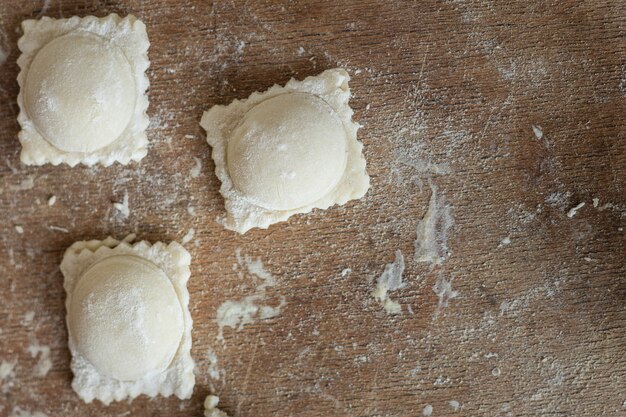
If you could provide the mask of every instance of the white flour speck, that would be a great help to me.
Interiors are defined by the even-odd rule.
[[[535,136],[537,140],[541,140],[543,137],[543,131],[541,127],[537,125],[532,125],[532,128]]]
[[[213,349],[210,347],[208,348],[207,357],[209,362],[208,373],[209,377],[214,380],[219,380],[221,371],[218,366],[218,359]]]
[[[10,362],[6,361],[2,361],[0,364],[0,384],[1,392],[4,394],[8,393],[13,385],[14,385],[14,381],[12,380],[14,376],[14,370],[16,365],[16,361]]]
[[[196,157],[193,157],[195,164],[191,169],[190,171],[190,175],[192,178],[196,178],[200,175],[201,171],[202,163],[201,159]]]
[[[49,205],[47,206],[52,206],[56,203],[57,197],[55,195],[51,195],[48,199],[47,204]]]
[[[33,359],[34,358],[38,357],[38,361],[34,368],[34,372],[36,376],[41,377],[45,377],[49,371],[52,367],[52,363],[50,359],[50,348],[45,345],[40,345],[38,341],[35,340],[28,346],[27,350]]]
[[[448,403],[450,407],[454,412],[458,411],[460,407],[460,403],[459,402],[455,400],[452,400],[448,402]]]
[[[34,186],[34,182],[35,178],[34,175],[31,175],[21,181],[18,185],[12,186],[9,187],[11,191],[24,191],[32,189]]]
[[[426,417],[427,417],[432,415],[433,409],[432,405],[428,404],[423,408],[422,415]]]
[[[25,313],[23,318],[21,324],[26,326],[27,325],[31,324],[35,316],[35,312],[33,311],[27,311],[29,312]]]
[[[22,226],[17,225],[16,224],[15,229],[18,234],[23,234],[24,232],[24,230]]]
[[[567,214],[568,219],[569,218],[572,218],[577,214],[578,210],[585,206],[586,202],[582,202],[577,205],[569,210]]]
[[[128,218],[130,213],[128,192],[126,190],[122,201],[123,202],[114,202],[113,205],[114,208],[119,211],[123,218]]]
[[[350,268],[346,268],[341,271],[341,275],[342,277],[346,277],[348,275],[352,272],[352,269]]]
[[[372,291],[372,295],[383,307],[388,314],[401,314],[402,310],[401,306],[398,302],[394,301],[389,297],[388,292],[396,290],[401,288],[405,285],[403,281],[403,274],[405,267],[404,258],[400,250],[395,251],[395,261],[386,265],[384,271],[378,279],[376,288]]]
[[[437,309],[434,314],[434,319],[438,316],[441,311],[449,305],[449,301],[458,297],[459,296],[459,292],[452,289],[452,280],[448,280],[444,277],[440,275],[435,284],[432,288],[433,292],[437,295],[438,299],[438,305]]]
[[[183,245],[189,242],[193,239],[195,233],[195,229],[194,228],[190,228],[189,230],[182,239],[182,243]]]
[[[423,262],[435,265],[442,264],[449,254],[447,243],[448,230],[452,225],[451,207],[445,203],[445,198],[438,195],[437,188],[431,184],[431,195],[428,209],[419,223],[418,222],[415,244],[415,253],[414,257],[416,262]]]

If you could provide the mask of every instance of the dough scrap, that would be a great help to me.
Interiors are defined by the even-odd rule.
[[[286,220],[293,214],[310,212],[314,208],[325,209],[336,204],[343,205],[349,200],[361,198],[369,188],[369,177],[366,172],[361,142],[357,140],[358,124],[352,121],[353,112],[348,103],[350,96],[348,72],[339,68],[325,71],[321,74],[301,81],[291,79],[284,87],[276,85],[262,93],[254,93],[244,100],[235,100],[228,106],[214,106],[204,114],[200,124],[207,132],[207,141],[213,147],[212,154],[216,167],[216,173],[222,184],[220,191],[225,200],[227,214],[224,224],[226,228],[243,233],[254,227],[265,228],[274,223]]]
[[[72,387],[86,403],[96,398],[106,404],[136,397],[141,394],[169,396],[173,394],[182,399],[190,398],[195,384],[194,363],[190,354],[192,320],[188,309],[189,297],[186,285],[190,275],[190,254],[175,241],[167,245],[159,242],[152,245],[144,241],[132,245],[127,242],[133,237],[120,242],[110,237],[102,241],[97,240],[76,242],[66,250],[61,266],[64,277],[69,345],[72,356],[71,366],[74,376]]]
[[[79,163],[90,166],[97,163],[108,166],[115,162],[125,164],[142,159],[147,153],[148,141],[145,132],[149,122],[146,112],[148,105],[147,90],[149,83],[145,73],[149,65],[147,54],[149,43],[144,24],[131,15],[124,18],[113,14],[102,18],[92,16],[63,19],[43,18],[39,20],[27,20],[22,23],[24,34],[17,43],[22,53],[18,60],[20,71],[18,78],[20,89],[18,100],[20,110],[18,121],[22,129],[18,136],[22,146],[21,161],[28,165],[58,164],[63,163],[73,166]]]
[[[204,417],[229,417],[227,413],[217,408],[219,401],[219,397],[213,395],[209,395],[205,398],[204,405]]]

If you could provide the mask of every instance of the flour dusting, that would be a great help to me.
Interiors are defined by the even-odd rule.
[[[13,378],[15,374],[14,371],[17,361],[10,362],[6,361],[2,361],[0,364],[0,386],[2,394],[7,394],[11,388],[14,384]]]
[[[193,158],[195,163],[193,167],[192,167],[190,171],[190,175],[192,178],[196,178],[200,175],[202,166],[202,162],[200,158],[194,157]]]
[[[532,125],[533,132],[537,140],[541,140],[543,137],[543,131],[541,127],[541,126],[536,125]]]
[[[183,245],[188,243],[194,238],[195,230],[194,228],[190,228],[188,232],[183,237],[181,242]]]
[[[454,412],[458,411],[460,407],[460,403],[459,402],[455,400],[452,400],[447,403]]]
[[[218,360],[217,356],[214,351],[210,346],[207,352],[207,356],[209,363],[208,374],[211,379],[215,380],[219,380],[221,376],[221,372],[222,372],[218,366]]]
[[[35,184],[35,175],[31,175],[26,178],[20,181],[20,183],[16,185],[12,186],[9,187],[11,191],[25,191],[29,190],[33,188]]]
[[[38,358],[38,362],[35,366],[34,371],[35,375],[39,377],[45,377],[49,371],[52,367],[52,363],[50,359],[50,350],[49,346],[39,344],[38,340],[33,340],[27,349],[27,350],[32,358]]]
[[[383,307],[388,314],[401,314],[402,310],[401,305],[392,299],[387,292],[399,289],[405,286],[403,279],[403,274],[405,267],[404,258],[401,251],[397,250],[395,253],[395,261],[386,265],[384,271],[378,279],[376,288],[372,291],[372,295]]]
[[[569,210],[567,214],[568,219],[569,218],[573,218],[581,208],[585,206],[586,202],[582,202],[577,205]]]
[[[449,301],[458,297],[459,296],[459,292],[452,289],[452,280],[448,280],[444,277],[440,275],[435,284],[432,288],[433,292],[437,295],[438,299],[438,307],[434,315],[434,319],[438,316],[442,309],[448,307]]]
[[[237,262],[233,268],[240,270],[241,277],[245,271],[250,275],[262,280],[257,286],[254,293],[239,300],[227,300],[218,307],[216,321],[218,325],[219,331],[217,339],[224,342],[223,331],[224,327],[229,327],[238,331],[242,330],[245,325],[253,323],[258,318],[262,320],[272,318],[278,316],[286,303],[285,298],[281,296],[278,306],[272,306],[264,304],[267,297],[266,289],[277,284],[275,278],[265,269],[260,259],[253,260],[252,258],[246,255],[242,256],[239,248],[236,252]]]
[[[128,191],[125,191],[124,196],[122,202],[114,202],[113,205],[114,208],[119,211],[123,218],[128,218],[130,214],[129,201]]]
[[[9,417],[48,417],[48,415],[42,412],[38,411],[31,411],[20,408],[22,407],[16,406],[18,407],[14,407]]]
[[[448,231],[453,223],[450,206],[446,204],[445,199],[443,195],[438,195],[437,187],[431,184],[432,191],[428,209],[424,216],[418,224],[417,229],[417,234],[415,242],[415,253],[414,258],[416,262],[422,262],[440,266],[450,254],[447,244]]]

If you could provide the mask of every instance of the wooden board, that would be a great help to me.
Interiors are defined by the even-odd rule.
[[[0,363],[8,374],[0,383],[0,416],[29,416],[37,410],[49,416],[201,416],[202,400],[212,386],[225,410],[235,416],[410,416],[431,415],[504,416],[624,416],[626,412],[626,196],[626,8],[623,1],[290,1],[47,1],[3,0],[0,5],[0,47],[9,54],[0,67]],[[141,397],[130,403],[84,405],[72,391],[60,262],[64,250],[75,240],[124,236],[132,231],[146,241],[180,241],[192,228],[196,232],[187,246],[194,258],[189,286],[194,324],[192,353],[197,365],[197,384],[191,400]],[[350,70],[354,107],[373,185],[364,200],[307,215],[241,236],[228,231],[215,220],[225,212],[208,146],[198,123],[203,110],[295,78],[302,78],[339,65]],[[133,13],[146,23],[151,41],[149,154],[141,163],[107,168],[29,167],[19,164],[16,45],[21,20],[40,16],[105,15]],[[254,276],[234,271],[237,251],[261,262],[277,281],[264,302],[275,306],[283,296],[286,303],[279,316],[224,332],[225,343],[217,341],[216,310],[224,301],[240,299],[255,292]],[[413,259],[417,229],[435,188],[440,210],[449,210],[450,228],[436,227],[443,260],[438,266]],[[403,315],[389,316],[371,294],[379,277],[398,249],[406,257],[405,287],[390,294],[403,307]],[[125,219],[112,205],[128,195],[130,215]],[[198,177],[191,176],[196,157],[202,163]],[[51,369],[46,373],[44,356],[48,347]],[[212,365],[209,350],[218,358]]]

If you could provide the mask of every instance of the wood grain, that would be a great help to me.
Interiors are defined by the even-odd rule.
[[[16,410],[40,411],[50,416],[201,416],[202,400],[212,385],[226,411],[235,416],[417,416],[430,404],[433,415],[504,416],[623,416],[626,412],[626,242],[624,230],[626,214],[626,10],[623,1],[289,1],[61,1],[3,0],[0,5],[0,46],[9,56],[0,67],[0,298],[0,362],[15,363],[14,374],[0,382],[0,416],[22,416]],[[141,397],[130,403],[84,405],[72,391],[64,316],[62,278],[58,268],[64,249],[77,240],[137,233],[139,240],[180,240],[193,227],[196,236],[187,246],[194,257],[190,290],[197,383],[192,400]],[[239,236],[223,229],[215,219],[225,211],[209,150],[198,122],[203,111],[295,77],[302,78],[339,65],[350,70],[355,118],[359,123],[373,186],[364,199]],[[150,38],[150,153],[141,163],[107,168],[27,167],[19,163],[16,46],[21,20],[38,16],[105,15],[133,13],[146,23]],[[254,290],[253,278],[233,271],[236,250],[261,260],[279,283],[267,291],[270,304],[283,295],[287,303],[280,316],[225,332],[225,345],[217,341],[216,310],[224,300],[242,298]],[[412,261],[417,224],[427,210],[432,184],[450,207],[454,223],[448,232],[449,256],[438,267]],[[370,294],[385,266],[400,249],[407,260],[406,287],[391,294],[405,309],[401,316],[388,316]],[[51,369],[44,378],[33,373],[38,360],[27,349],[34,343],[50,347]],[[432,287],[444,279],[459,296],[442,303]],[[125,219],[112,207],[128,192],[131,214]],[[209,348],[216,352],[221,379],[209,378]],[[190,177],[194,156],[202,160],[201,175]],[[582,201],[587,204],[571,219],[566,213]],[[536,138],[532,125],[542,127],[543,138]],[[46,204],[50,195],[58,196],[53,207]],[[461,404],[456,414],[449,401]]]

